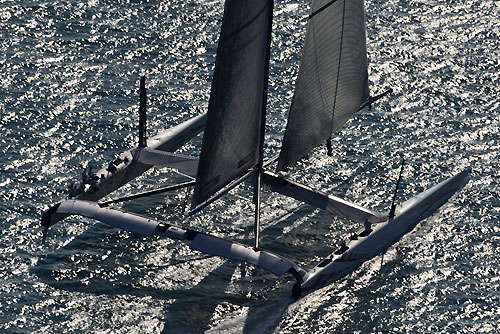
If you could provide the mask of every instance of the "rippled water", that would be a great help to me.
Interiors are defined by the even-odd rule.
[[[499,197],[500,55],[500,3],[490,0],[366,1],[371,90],[374,95],[390,87],[396,92],[369,111],[362,111],[335,135],[333,158],[318,148],[291,177],[382,212],[388,210],[401,157],[408,160],[400,196],[405,199],[465,168],[472,168],[471,182],[452,200],[387,251],[383,259],[375,258],[344,279],[293,302],[289,297],[291,278],[278,279],[262,270],[190,251],[185,245],[159,238],[144,239],[89,220],[74,218],[51,229],[46,244],[41,246],[40,214],[64,196],[68,185],[79,178],[82,167],[100,168],[119,152],[135,145],[138,77],[146,74],[149,96],[149,128],[152,134],[206,110],[222,8],[222,1],[0,1],[0,116],[0,197],[2,229],[0,235],[0,331],[7,333],[158,333],[201,332],[220,333],[443,332],[500,332]],[[335,247],[356,225],[281,196],[264,193],[262,245],[309,268]],[[308,10],[306,1],[278,1],[275,9],[267,142],[268,156],[276,154],[291,96]],[[122,208],[242,240],[252,232],[252,207],[244,187],[200,215],[187,220],[182,214],[184,192],[126,203]],[[121,194],[186,179],[173,171],[155,170],[117,193]],[[201,141],[198,137],[182,150],[195,155]]]

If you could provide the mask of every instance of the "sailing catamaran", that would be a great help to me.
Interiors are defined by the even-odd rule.
[[[46,228],[71,214],[89,217],[126,230],[148,236],[160,233],[170,238],[186,241],[191,249],[259,266],[279,276],[289,273],[297,280],[291,294],[296,297],[343,277],[386,249],[415,227],[419,221],[429,216],[468,182],[468,171],[461,172],[398,206],[393,204],[388,215],[378,213],[345,200],[310,188],[285,178],[282,172],[325,141],[359,110],[369,106],[388,92],[373,97],[369,95],[368,82],[364,4],[363,0],[313,0],[293,99],[279,157],[266,160],[264,156],[264,137],[273,8],[273,0],[226,0],[200,158],[176,157],[176,161],[184,159],[192,163],[197,172],[191,214],[195,214],[243,182],[252,184],[255,207],[254,244],[250,246],[135,214],[109,208],[82,197],[64,201],[52,207],[42,216],[42,225]],[[365,225],[365,229],[351,236],[350,240],[308,272],[289,260],[262,249],[259,243],[260,207],[260,194],[262,186]],[[164,160],[161,152],[154,148],[151,155],[144,146],[138,151],[154,160]],[[129,157],[133,164],[140,155],[133,151]],[[276,173],[269,169],[277,162]]]

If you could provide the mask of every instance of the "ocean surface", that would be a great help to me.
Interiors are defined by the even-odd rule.
[[[462,170],[471,169],[471,179],[462,191],[388,250],[343,279],[295,301],[290,298],[292,276],[280,278],[254,267],[191,251],[185,244],[157,237],[146,239],[91,220],[74,217],[52,227],[43,246],[40,218],[46,208],[66,197],[69,184],[79,181],[82,168],[100,169],[124,150],[136,145],[139,77],[147,76],[148,98],[148,129],[150,136],[206,111],[223,6],[223,1],[168,0],[0,1],[0,6],[0,333],[485,333],[500,333],[500,179],[500,2],[492,0],[366,0],[370,88],[373,95],[393,87],[394,93],[350,120],[333,136],[334,154],[329,158],[324,147],[317,148],[288,174],[291,178],[381,212],[388,212],[402,158],[407,159],[398,199],[403,201]],[[360,226],[283,196],[263,191],[261,246],[291,259],[306,269],[310,269]],[[308,1],[276,1],[265,151],[269,158],[278,152],[291,100],[309,8]],[[252,243],[253,209],[248,189],[243,185],[199,215],[189,218],[184,211],[185,191],[127,202],[120,208],[245,242]],[[188,177],[171,170],[155,169],[115,193],[113,197],[186,181]],[[187,154],[199,154],[200,136],[179,150]]]

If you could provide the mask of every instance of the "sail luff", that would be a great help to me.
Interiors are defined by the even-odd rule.
[[[313,148],[323,143],[351,117],[368,98],[368,84],[364,4],[363,0],[319,0],[313,1],[297,79],[294,94],[278,163],[278,170],[282,170],[308,154]]]
[[[226,0],[212,84],[206,127],[203,140],[192,207],[195,207],[209,198],[232,181],[247,173],[250,169],[257,168],[262,165],[263,133],[265,126],[265,110],[267,90],[267,79],[272,11],[272,0],[254,0],[250,1]]]

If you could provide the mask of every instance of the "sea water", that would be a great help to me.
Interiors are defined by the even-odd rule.
[[[50,228],[46,243],[42,245],[41,213],[66,196],[69,184],[79,182],[83,168],[100,169],[122,151],[136,145],[139,76],[146,75],[148,92],[148,129],[150,136],[206,111],[223,7],[223,1],[45,0],[41,1],[0,1],[0,203],[0,333],[356,333],[499,333],[500,325],[499,196],[500,128],[500,3],[492,0],[408,0],[366,1],[370,89],[373,96],[391,87],[395,92],[354,117],[333,135],[334,156],[328,158],[324,146],[315,150],[289,173],[290,178],[381,212],[388,212],[402,158],[407,160],[397,201],[402,201],[466,168],[471,170],[471,181],[434,215],[426,219],[384,254],[370,261],[345,278],[295,301],[290,298],[292,276],[279,278],[258,268],[191,251],[185,244],[160,238],[147,239],[77,216]],[[359,226],[283,196],[263,191],[261,247],[283,255],[309,270]],[[307,1],[275,1],[265,156],[272,157],[278,152],[293,91],[309,7]],[[253,209],[248,187],[242,186],[195,217],[186,217],[184,191],[128,202],[120,208],[244,242],[252,243]],[[114,197],[188,180],[185,175],[170,170],[155,169],[115,193]],[[198,155],[202,137],[197,137],[179,151],[186,154]]]

